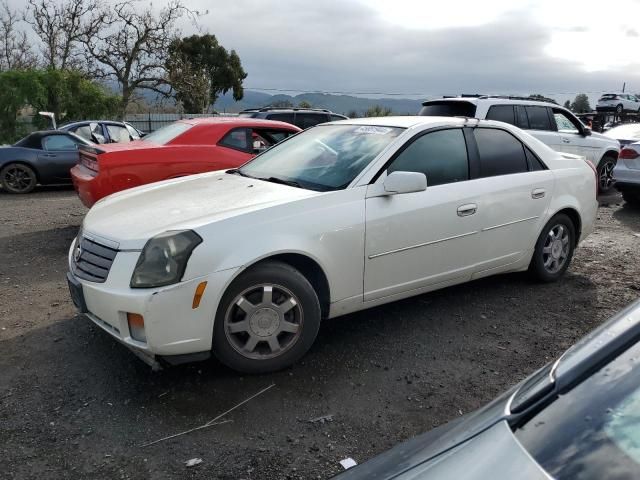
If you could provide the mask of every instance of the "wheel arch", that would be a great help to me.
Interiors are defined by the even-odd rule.
[[[321,308],[322,318],[325,319],[329,316],[330,302],[330,289],[327,275],[319,263],[314,259],[307,255],[296,252],[286,252],[284,253],[278,253],[261,258],[250,264],[246,265],[244,269],[238,275],[260,264],[271,261],[278,261],[289,265],[299,271],[309,282],[317,293]]]
[[[563,214],[567,215],[574,225],[575,231],[576,236],[575,237],[576,246],[579,241],[581,237],[582,231],[582,221],[581,217],[579,213],[575,208],[571,207],[564,207],[553,214],[550,219],[559,214]]]
[[[604,158],[609,156],[614,158],[617,161],[619,153],[618,151],[610,149],[609,149],[605,151],[605,152],[600,159],[600,160],[596,166],[596,167],[601,163]]]
[[[0,173],[6,167],[12,164],[19,164],[24,165],[30,168],[34,171],[36,178],[37,183],[41,183],[41,177],[37,167],[33,163],[26,160],[10,160],[0,164]]]

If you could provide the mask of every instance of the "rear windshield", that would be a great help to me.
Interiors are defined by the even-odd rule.
[[[159,129],[154,132],[149,134],[144,137],[144,141],[160,145],[164,145],[170,142],[191,128],[191,124],[180,122],[176,122]]]
[[[613,94],[603,94],[601,98],[599,99],[603,100],[614,99],[619,95]]]
[[[443,116],[450,117],[454,116],[475,117],[476,107],[473,103],[462,101],[433,101],[425,103],[418,115],[425,116]]]

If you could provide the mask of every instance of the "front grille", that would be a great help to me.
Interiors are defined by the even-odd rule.
[[[82,236],[80,242],[80,249],[77,244],[73,254],[73,273],[79,278],[93,282],[100,283],[105,282],[110,270],[112,264],[117,254],[117,250],[103,245]]]

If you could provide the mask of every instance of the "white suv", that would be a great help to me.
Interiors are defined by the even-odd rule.
[[[419,115],[428,116],[461,116],[500,121],[520,127],[556,151],[583,156],[597,166],[599,181],[599,191],[604,192],[610,189],[613,183],[613,170],[616,165],[621,144],[616,140],[593,132],[568,110],[558,105],[545,102],[517,99],[519,98],[479,96],[480,97],[456,97],[425,101]]]
[[[608,93],[602,95],[598,101],[596,107],[596,112],[614,112],[619,115],[625,112],[631,112],[635,113],[640,112],[640,100],[634,95],[622,93]]]

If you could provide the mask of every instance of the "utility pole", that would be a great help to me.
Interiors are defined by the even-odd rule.
[[[625,92],[626,82],[623,82],[622,93],[623,93]]]

